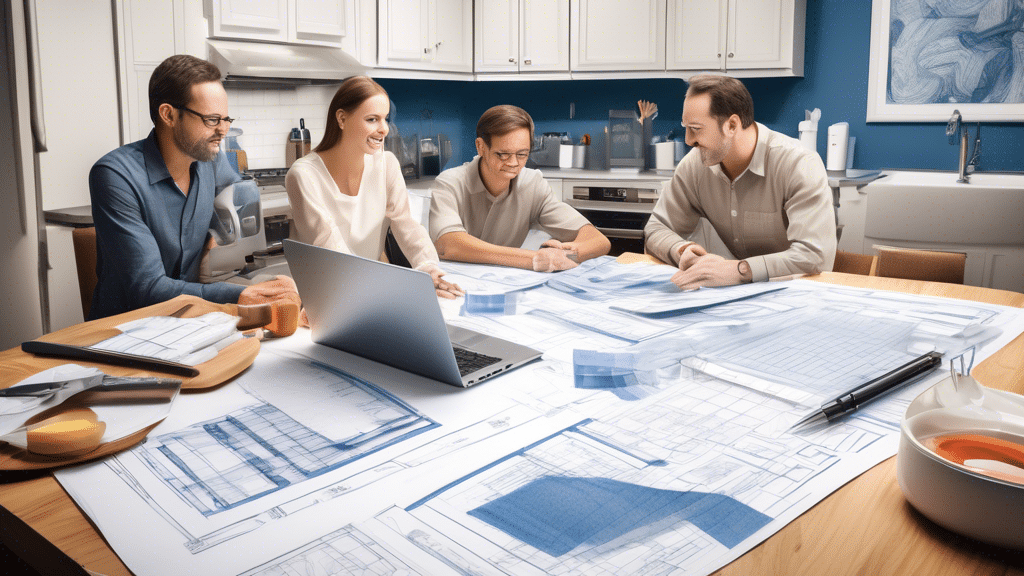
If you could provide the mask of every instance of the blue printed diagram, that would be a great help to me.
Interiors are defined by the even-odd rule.
[[[709,470],[730,465],[726,462],[708,463],[709,472],[693,474],[697,482],[677,477],[683,473],[671,463],[648,454],[635,438],[621,443],[628,435],[621,429],[588,419],[462,478],[402,510],[390,509],[377,519],[392,528],[412,521],[402,516],[410,516],[437,531],[436,540],[447,537],[479,555],[489,566],[478,566],[468,573],[487,573],[496,569],[514,574],[637,573],[658,568],[688,566],[707,551],[733,548],[769,523],[773,517],[740,500],[755,497],[756,492],[741,484],[739,494],[722,494],[703,489],[667,489],[651,485],[737,487]],[[461,562],[471,562],[473,556],[464,551],[453,555]],[[760,501],[778,504],[778,495]],[[629,562],[612,569],[626,554]],[[688,439],[682,439],[681,449],[687,450]]]
[[[593,547],[606,544],[634,531],[645,529],[669,519],[689,521],[726,547],[733,547],[768,523],[771,518],[728,496],[690,491],[676,491],[656,489],[603,478],[579,478],[555,476],[544,476],[467,513],[554,557],[563,556],[583,544]]]
[[[688,574],[713,565],[778,518],[792,517],[804,510],[804,492],[841,461],[838,453],[865,452],[887,432],[868,423],[834,431],[830,437],[803,439],[779,434],[762,424],[789,408],[786,403],[717,380],[679,382],[672,392],[641,408],[634,403],[599,420],[588,419],[497,460],[402,509],[387,509],[375,519],[408,540],[412,533],[429,533],[435,542],[458,542],[443,546],[444,553],[464,567],[459,573],[560,574],[662,573],[683,568]]]
[[[137,450],[138,455],[154,473],[204,516],[210,516],[343,466],[366,455],[438,426],[402,401],[372,384],[324,365],[309,363],[308,370],[329,383],[330,396],[320,402],[346,406],[347,410],[338,412],[331,429],[314,429],[273,405],[259,404],[239,410],[225,416],[151,439]]]

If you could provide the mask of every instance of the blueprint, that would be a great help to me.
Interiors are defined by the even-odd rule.
[[[288,574],[707,574],[743,554],[851,479],[896,452],[900,419],[912,398],[945,375],[940,370],[873,403],[850,418],[823,429],[793,433],[790,426],[823,401],[932,349],[972,364],[983,359],[1024,331],[1022,309],[835,286],[800,280],[781,283],[779,289],[655,320],[610,308],[630,291],[667,271],[612,265],[600,258],[577,268],[577,275],[547,274],[545,283],[441,302],[447,321],[542,349],[543,358],[471,389],[457,389],[311,343],[308,331],[265,344],[253,367],[231,383],[208,392],[179,396],[170,415],[136,448],[100,462],[59,471],[55,476],[135,574],[283,575]],[[677,295],[651,284],[632,296],[656,306]],[[496,274],[467,267],[466,277]]]

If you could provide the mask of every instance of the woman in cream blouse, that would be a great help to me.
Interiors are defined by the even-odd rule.
[[[384,139],[388,132],[387,117],[390,111],[390,100],[385,90],[369,77],[359,76],[347,79],[339,88],[330,104],[324,138],[313,152],[294,162],[286,175],[286,187],[295,222],[294,238],[302,242],[377,260],[383,252],[386,235],[389,226],[403,252],[413,267],[431,274],[439,297],[454,298],[463,293],[459,287],[443,280],[436,250],[425,229],[411,216],[407,191],[396,156],[383,150]]]

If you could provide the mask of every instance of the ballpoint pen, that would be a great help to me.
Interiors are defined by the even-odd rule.
[[[918,376],[938,366],[941,362],[942,354],[934,351],[925,354],[883,375],[840,395],[834,400],[824,403],[819,410],[803,418],[790,428],[792,430],[798,428],[807,428],[820,424],[830,423],[856,410],[861,406],[894,389],[908,383]]]

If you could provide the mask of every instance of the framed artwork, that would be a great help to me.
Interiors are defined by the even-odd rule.
[[[868,89],[867,122],[947,122],[955,109],[960,111],[964,122],[1024,122],[1024,4],[1014,1],[970,0],[873,0]]]

